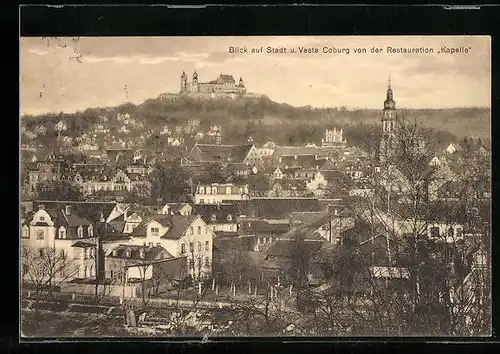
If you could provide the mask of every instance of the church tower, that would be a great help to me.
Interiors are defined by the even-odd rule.
[[[183,70],[183,72],[181,76],[181,82],[180,91],[181,93],[185,93],[187,90],[187,76]]]
[[[379,158],[381,162],[385,161],[393,154],[396,147],[396,140],[397,118],[395,105],[395,101],[393,99],[393,92],[391,86],[390,77],[387,90],[386,99],[384,103],[384,108],[382,112],[382,132],[380,144]]]

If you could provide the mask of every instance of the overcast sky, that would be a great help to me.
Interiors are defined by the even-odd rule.
[[[90,107],[109,107],[129,101],[137,104],[166,92],[178,93],[180,85],[180,75],[184,69],[190,80],[193,70],[197,70],[200,82],[212,81],[221,73],[233,74],[236,80],[242,77],[249,92],[266,94],[273,100],[299,106],[309,105],[319,107],[344,105],[350,108],[381,108],[390,75],[397,108],[443,108],[472,106],[491,107],[490,37],[360,37],[91,37],[69,38],[20,38],[20,113],[73,112]],[[229,46],[252,48],[285,47],[289,50],[300,46],[319,48],[319,54],[229,54]],[[371,54],[370,49],[377,46],[386,50],[387,46],[396,47],[433,47],[435,54]],[[468,54],[437,54],[442,46],[471,48]],[[350,54],[322,54],[324,47],[350,48]],[[355,54],[352,48],[367,48],[368,54]]]

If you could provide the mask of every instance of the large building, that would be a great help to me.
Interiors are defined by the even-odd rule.
[[[190,84],[184,71],[181,77],[181,82],[180,93],[183,94],[193,93],[216,94],[246,94],[246,88],[241,77],[240,78],[237,84],[232,75],[223,74],[221,73],[217,79],[207,82],[199,82],[198,75],[196,71],[193,74]]]
[[[345,138],[343,136],[343,132],[342,127],[339,131],[335,126],[332,130],[326,129],[325,135],[325,139],[322,139],[322,146],[326,146],[328,147],[333,146],[338,147],[342,147],[346,146],[347,142]]]

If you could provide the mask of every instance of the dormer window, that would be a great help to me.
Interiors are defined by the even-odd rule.
[[[66,231],[62,226],[59,231],[59,238],[62,239],[66,239]]]
[[[216,214],[213,214],[211,217],[211,221],[216,221],[217,219]]]
[[[88,227],[88,235],[89,237],[93,237],[93,227],[94,226],[90,225]]]
[[[232,219],[233,219],[231,214],[229,214],[228,216],[227,214],[227,219],[228,221],[232,221]]]
[[[83,238],[83,227],[80,225],[77,230],[78,239],[79,238]]]

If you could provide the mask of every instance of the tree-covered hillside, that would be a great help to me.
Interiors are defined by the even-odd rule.
[[[29,129],[42,125],[46,126],[48,136],[56,136],[55,125],[60,119],[68,123],[68,135],[78,136],[97,123],[101,115],[109,118],[108,125],[116,125],[116,114],[121,113],[128,113],[137,120],[143,122],[146,128],[156,130],[166,125],[173,126],[185,124],[191,118],[199,118],[203,129],[215,123],[224,126],[224,138],[227,143],[237,143],[252,137],[258,143],[272,140],[278,143],[293,145],[309,142],[320,143],[325,128],[330,128],[334,126],[343,128],[349,141],[357,140],[359,135],[364,133],[365,129],[377,129],[372,127],[380,124],[381,110],[366,109],[348,110],[343,107],[326,108],[296,107],[286,104],[274,102],[266,96],[262,97],[212,100],[181,97],[175,100],[150,99],[138,105],[127,103],[111,108],[89,108],[84,111],[71,114],[62,113],[22,117],[22,124]],[[443,140],[468,136],[490,137],[490,110],[486,108],[457,108],[455,109],[412,109],[399,111],[409,119],[416,119],[424,126],[441,132]]]

